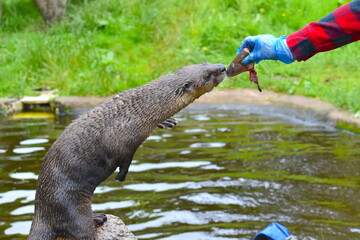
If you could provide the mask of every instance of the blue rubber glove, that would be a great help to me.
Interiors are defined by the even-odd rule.
[[[244,48],[248,48],[250,50],[250,54],[245,58],[243,59],[242,64],[246,65],[254,62],[258,63],[263,60],[279,60],[284,63],[289,64],[294,61],[292,54],[287,45],[286,40],[286,36],[282,36],[278,38],[272,35],[268,34],[253,36],[246,37],[238,49],[236,54],[239,54]]]

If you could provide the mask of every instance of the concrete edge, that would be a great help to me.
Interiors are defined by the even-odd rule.
[[[286,115],[288,111],[297,116],[303,115],[303,120],[307,120],[309,114],[324,122],[336,127],[358,133],[360,133],[360,118],[355,118],[353,114],[340,109],[336,108],[330,103],[314,98],[296,95],[288,95],[266,90],[261,93],[254,89],[236,89],[234,90],[215,90],[200,97],[195,103],[210,104],[214,105],[219,104],[239,104],[252,106],[263,107],[262,111],[266,114],[267,110],[277,113]],[[73,115],[77,115],[81,114],[89,109],[94,107],[111,98],[112,97],[86,97],[70,96],[68,97],[60,97],[54,100],[56,107],[56,113],[64,115],[68,114]],[[10,99],[0,98],[0,111],[8,113],[13,112],[16,114],[19,100],[14,98]]]
[[[199,103],[207,103],[228,104],[232,103],[241,104],[247,104],[255,106],[262,106],[270,111],[277,112],[284,115],[293,114],[302,115],[305,121],[310,114],[319,121],[319,120],[336,127],[358,133],[360,133],[360,118],[357,118],[352,114],[343,110],[336,108],[331,104],[327,102],[314,98],[296,95],[288,95],[265,90],[261,93],[256,90],[250,89],[238,89],[234,90],[214,91],[203,96],[196,101]]]

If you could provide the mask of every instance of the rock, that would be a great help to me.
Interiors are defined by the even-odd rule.
[[[69,114],[72,115],[79,115],[87,111],[92,108],[97,106],[109,99],[112,97],[92,97],[94,96],[87,97],[69,96],[67,97],[60,97],[55,100],[56,108],[56,114],[63,115]]]
[[[103,225],[96,228],[96,234],[98,239],[101,240],[135,240],[137,239],[133,234],[125,225],[123,221],[118,217],[113,215],[107,214],[106,213],[107,219],[107,220]]]
[[[0,111],[3,115],[8,116],[10,116],[21,112],[22,110],[22,105],[21,101],[15,98],[8,98],[10,99],[4,98],[0,98]]]

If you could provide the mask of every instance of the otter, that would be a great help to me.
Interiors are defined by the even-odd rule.
[[[225,65],[204,63],[184,67],[177,71],[161,77],[145,85],[119,93],[112,98],[81,116],[67,127],[50,148],[44,158],[38,179],[35,201],[35,212],[28,240],[46,240],[59,238],[74,239],[95,239],[94,222],[91,207],[93,193],[96,187],[107,178],[119,167],[120,171],[114,179],[124,182],[133,157],[137,149],[146,139],[157,125],[177,113],[202,95],[210,91],[222,81],[226,75]],[[101,222],[102,215],[97,214],[96,219]]]
[[[66,7],[66,0],[33,0],[36,4],[41,14],[46,25],[51,26],[57,21],[60,21],[63,17],[65,13]]]
[[[46,25],[51,26],[57,21],[60,21],[63,17],[65,13],[66,7],[66,0],[33,0],[40,12]],[[0,0],[0,24],[2,21],[2,0]]]

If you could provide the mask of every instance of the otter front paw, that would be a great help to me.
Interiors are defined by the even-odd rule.
[[[161,128],[162,129],[167,128],[165,127],[171,128],[177,125],[178,122],[177,121],[175,118],[172,117],[168,119],[163,122],[158,124],[157,127]]]
[[[115,179],[121,182],[124,182],[126,178],[127,172],[128,174],[128,169],[122,168],[120,166],[120,172],[116,175]]]
[[[102,226],[107,220],[107,216],[103,213],[93,213],[93,219],[95,227],[100,226]]]

